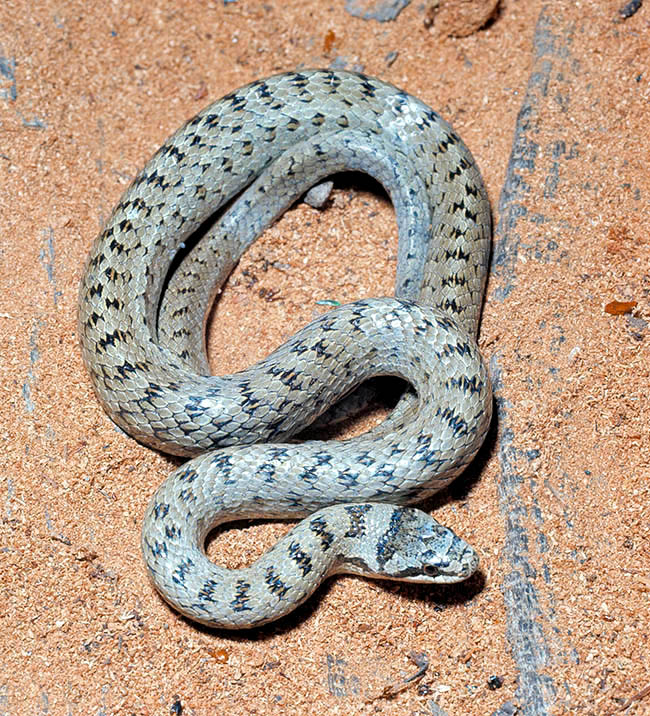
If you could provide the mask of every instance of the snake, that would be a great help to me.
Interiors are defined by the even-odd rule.
[[[338,574],[430,584],[458,583],[476,572],[479,557],[471,545],[414,505],[447,486],[473,460],[489,428],[492,406],[490,381],[476,341],[490,254],[491,217],[486,191],[474,158],[450,125],[425,103],[386,82],[355,72],[320,69],[289,72],[261,79],[229,93],[191,118],[160,147],[128,187],[91,248],[80,284],[78,322],[82,356],[98,400],[113,422],[136,440],[156,450],[187,458],[152,495],[144,516],[140,543],[148,575],[163,599],[185,617],[218,629],[251,629],[286,615],[307,599],[327,577]],[[254,366],[231,375],[211,376],[205,350],[205,323],[209,310],[244,251],[280,215],[328,177],[346,171],[364,172],[382,184],[396,211],[398,246],[394,296],[366,298],[327,310]],[[298,433],[329,420],[330,411],[353,400],[350,396],[382,376],[398,376],[409,386],[390,413],[375,427],[350,439],[304,439]],[[208,559],[205,540],[218,526],[241,519],[301,519],[273,548],[247,567],[231,570]]]

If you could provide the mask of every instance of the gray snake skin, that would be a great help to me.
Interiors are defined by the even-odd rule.
[[[156,153],[126,191],[91,251],[80,288],[79,327],[83,357],[100,402],[116,424],[136,439],[161,451],[194,458],[177,469],[153,495],[144,519],[141,548],[151,579],[166,601],[189,618],[224,629],[257,626],[288,613],[307,598],[327,576],[343,572],[408,581],[442,583],[463,580],[477,568],[478,556],[464,541],[420,510],[399,506],[422,500],[444,487],[470,463],[485,437],[491,419],[491,392],[487,372],[475,342],[489,257],[490,213],[484,186],[470,153],[448,124],[422,102],[386,83],[356,73],[318,70],[282,74],[252,83],[223,97],[185,124]],[[345,170],[363,171],[382,183],[394,204],[399,234],[396,298],[365,299],[328,311],[251,369],[223,377],[209,376],[204,347],[204,322],[207,309],[246,247],[288,207],[327,176]],[[382,424],[359,437],[341,441],[291,439],[372,376],[400,376],[412,386]],[[216,525],[241,518],[305,518],[251,567],[232,571],[213,564],[204,553],[205,538]]]

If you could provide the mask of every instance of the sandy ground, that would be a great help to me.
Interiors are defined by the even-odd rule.
[[[383,4],[368,2],[78,2],[7,2],[0,7],[0,359],[1,379],[0,539],[0,714],[429,714],[438,715],[650,714],[649,434],[650,202],[648,109],[650,5],[623,19],[620,0],[542,3],[505,0],[486,28],[447,38],[463,2],[436,17],[418,0],[387,22],[352,15],[352,10]],[[77,287],[90,243],[132,177],[165,138],[206,103],[251,80],[282,70],[317,66],[358,69],[393,82],[432,105],[449,119],[473,152],[487,184],[495,219],[494,254],[479,339],[492,371],[498,411],[486,446],[466,474],[428,507],[480,550],[482,573],[458,588],[429,589],[347,578],[333,580],[293,616],[253,633],[229,634],[195,627],[164,605],[147,580],[139,554],[139,527],[149,497],[175,463],[118,433],[97,403],[80,358],[76,328]],[[397,235],[392,208],[383,195],[354,183],[337,185],[330,206],[321,213],[303,204],[290,211],[250,249],[227,285],[211,325],[210,346],[215,372],[241,368],[260,358],[324,308],[316,301],[391,294]],[[226,531],[210,552],[228,565],[245,564],[288,528],[274,523]],[[419,669],[425,654],[429,664],[423,677],[406,682]]]

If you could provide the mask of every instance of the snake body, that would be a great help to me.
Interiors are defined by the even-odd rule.
[[[315,70],[283,74],[252,83],[214,102],[179,129],[153,156],[126,191],[90,252],[80,289],[79,326],[83,356],[98,398],[115,423],[139,441],[166,452],[194,457],[171,475],[150,500],[142,532],[142,550],[150,576],[163,597],[184,615],[209,625],[231,628],[256,626],[286,614],[307,598],[324,578],[338,572],[433,583],[459,581],[474,572],[478,558],[469,545],[425,513],[406,506],[443,488],[471,462],[487,432],[491,415],[491,393],[486,369],[475,342],[489,257],[490,217],[486,192],[472,156],[448,124],[425,104],[387,83],[351,72]],[[206,309],[245,249],[281,213],[321,179],[343,170],[365,171],[383,184],[395,207],[399,236],[396,297],[360,300],[325,313],[252,368],[229,376],[208,376],[203,337]],[[401,376],[413,387],[380,426],[358,437],[342,441],[291,441],[292,437],[369,378],[381,375]],[[231,571],[210,562],[204,551],[205,536],[218,524],[241,518],[306,517],[251,567]]]

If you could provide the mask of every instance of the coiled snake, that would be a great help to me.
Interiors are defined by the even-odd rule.
[[[233,91],[192,118],[159,149],[126,191],[91,251],[80,288],[79,325],[83,357],[99,400],[115,423],[140,442],[166,452],[195,457],[174,472],[152,497],[143,523],[142,548],[148,570],[162,597],[186,616],[209,625],[231,628],[255,626],[283,616],[305,600],[325,577],[341,572],[429,583],[461,581],[475,570],[478,559],[472,547],[423,512],[403,505],[423,499],[444,487],[471,462],[486,434],[491,416],[491,390],[475,341],[489,256],[490,217],[486,191],[471,155],[450,126],[422,102],[384,82],[351,72],[316,70],[277,75]],[[280,214],[322,178],[345,169],[366,172],[382,183],[395,206],[399,237],[396,297],[362,300],[328,311],[251,369],[224,377],[209,376],[203,343],[204,314],[243,251]],[[342,441],[291,441],[291,437],[371,376],[399,375],[413,387],[380,426],[358,437]],[[204,553],[205,536],[217,524],[241,518],[298,517],[308,516],[249,568],[231,571],[213,564]]]

